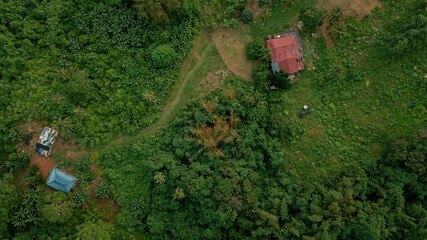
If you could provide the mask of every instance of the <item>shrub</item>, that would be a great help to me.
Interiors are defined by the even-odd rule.
[[[240,20],[246,24],[249,23],[253,20],[253,14],[251,9],[245,9],[242,13],[240,18],[242,19]]]
[[[95,192],[96,196],[100,197],[101,198],[105,199],[111,196],[112,191],[111,190],[111,186],[110,186],[104,182],[102,182],[95,187]]]
[[[265,51],[263,42],[259,40],[255,40],[251,42],[246,46],[247,56],[248,59],[255,60],[262,57]]]
[[[30,162],[30,160],[27,153],[11,153],[8,157],[8,159],[5,164],[7,168],[8,168],[13,171],[14,170],[23,168],[27,167]]]
[[[309,32],[316,32],[317,28],[317,26],[319,26],[323,24],[323,13],[316,8],[311,7],[307,8],[304,8],[300,10],[299,20],[303,22],[303,29]]]
[[[90,198],[90,197],[89,193],[83,190],[75,190],[73,196],[74,201],[78,207],[79,207],[88,202]]]
[[[29,169],[27,175],[27,177],[32,177],[36,175],[37,171],[39,171],[39,169],[37,165],[32,165]]]
[[[251,74],[252,78],[254,79],[255,83],[259,85],[264,86],[267,80],[273,77],[271,71],[270,73],[269,67],[267,63],[263,62],[264,63],[259,63],[254,69]]]
[[[160,68],[170,67],[176,59],[176,55],[177,55],[175,51],[171,46],[167,44],[163,44],[156,47],[153,51],[151,55],[152,60],[155,67]]]
[[[257,3],[261,6],[265,6],[271,3],[271,0],[256,0]]]
[[[288,78],[289,74],[285,72],[281,71],[275,73],[273,78],[271,79],[272,85],[273,85],[283,90],[288,88],[292,85],[291,84]]]
[[[89,74],[84,71],[78,71],[73,73],[71,77],[68,79],[67,83],[63,85],[63,93],[67,99],[71,104],[80,104],[87,103],[93,96],[94,89],[91,78],[89,80]]]

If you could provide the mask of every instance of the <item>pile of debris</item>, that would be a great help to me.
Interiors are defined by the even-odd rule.
[[[51,150],[56,139],[58,135],[58,132],[52,128],[46,127],[43,129],[43,131],[36,143],[35,150],[38,153],[42,155],[47,157],[51,152]]]

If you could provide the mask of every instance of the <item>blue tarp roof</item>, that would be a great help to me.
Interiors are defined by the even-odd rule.
[[[55,168],[54,168],[51,173],[48,180],[47,185],[51,187],[64,192],[65,193],[69,192],[73,186],[75,181],[77,181],[75,179],[66,174],[61,172]]]
[[[273,73],[278,72],[280,72],[279,66],[277,62],[273,62],[275,63],[271,63],[272,68],[273,72]]]

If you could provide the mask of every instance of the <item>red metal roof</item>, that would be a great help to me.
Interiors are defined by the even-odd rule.
[[[301,57],[296,41],[295,36],[287,36],[285,37],[267,40],[267,44],[271,51],[271,59],[272,63],[277,62],[279,66],[279,69],[285,72],[290,73],[295,73],[304,68],[302,62],[297,62],[297,59],[300,59]]]

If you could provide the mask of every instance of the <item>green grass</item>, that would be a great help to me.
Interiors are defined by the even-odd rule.
[[[226,67],[213,43],[211,36],[207,34],[203,34],[194,40],[193,47],[191,51],[181,66],[181,72],[164,109],[160,116],[159,120],[155,123],[133,135],[126,135],[118,136],[108,143],[86,150],[89,151],[97,151],[101,149],[117,145],[125,144],[137,140],[143,136],[151,133],[159,129],[171,119],[173,119],[191,100],[199,95],[201,90],[200,81],[206,77],[208,73],[226,69]]]
[[[291,8],[287,8],[281,3],[277,4],[273,4],[271,10],[271,16],[267,17],[264,22],[257,21],[257,23],[251,23],[251,34],[254,39],[262,38],[268,35],[274,34],[282,31],[286,29],[284,26],[285,24],[294,25],[298,22],[298,16],[301,9],[307,7],[314,6],[320,1],[325,1],[323,0],[295,0],[294,4]],[[284,10],[284,12],[281,11]]]
[[[321,176],[331,176],[342,167],[354,164],[362,164],[366,161],[380,157],[386,150],[391,141],[396,138],[416,135],[425,125],[425,110],[422,106],[425,99],[422,94],[422,90],[416,89],[417,81],[412,74],[423,71],[413,69],[416,64],[420,70],[426,64],[420,64],[417,59],[422,59],[422,53],[413,53],[408,56],[394,61],[367,72],[361,81],[344,83],[339,90],[327,87],[320,87],[316,82],[316,75],[314,71],[305,70],[300,78],[289,91],[282,92],[285,103],[281,110],[295,121],[299,122],[305,134],[296,142],[284,145],[290,155],[289,162],[302,177],[313,178]],[[298,116],[304,104],[315,110],[312,114],[306,115],[302,120]],[[343,51],[351,51],[352,46]],[[335,49],[329,49],[330,55]],[[314,61],[315,67],[320,62]]]

